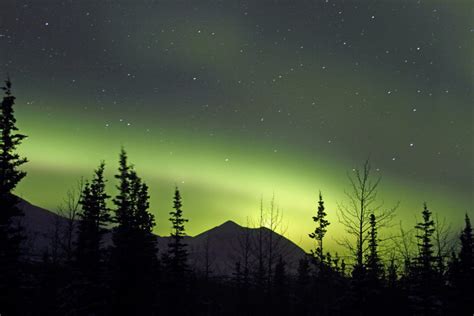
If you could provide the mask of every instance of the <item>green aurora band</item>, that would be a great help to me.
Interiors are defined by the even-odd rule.
[[[344,232],[337,218],[338,203],[347,201],[343,192],[350,189],[346,174],[364,162],[324,157],[314,157],[308,153],[289,146],[276,152],[269,146],[256,140],[237,141],[233,139],[200,139],[199,135],[164,126],[165,130],[172,136],[164,141],[152,134],[143,137],[141,133],[113,126],[106,128],[91,120],[85,128],[81,128],[82,118],[74,120],[70,117],[59,117],[59,121],[68,123],[51,125],[51,118],[46,115],[24,116],[19,109],[18,118],[23,131],[30,136],[21,148],[21,153],[31,159],[27,166],[28,176],[20,185],[17,192],[31,202],[55,211],[70,189],[74,189],[81,177],[88,178],[101,160],[106,160],[110,194],[115,194],[113,175],[116,171],[119,150],[123,145],[129,153],[129,157],[139,173],[150,186],[151,208],[156,217],[157,224],[156,233],[166,235],[170,230],[168,220],[174,186],[179,186],[183,193],[186,216],[190,219],[187,229],[188,234],[193,235],[232,219],[242,225],[255,225],[262,198],[266,210],[273,195],[279,208],[283,214],[283,227],[286,236],[307,250],[314,246],[306,235],[314,229],[311,218],[315,212],[318,192],[322,190],[331,224],[328,235],[328,245],[337,249],[336,241]],[[471,210],[472,204],[470,197],[440,184],[436,185],[407,180],[401,175],[385,173],[374,164],[373,176],[381,176],[380,197],[388,208],[401,201],[395,222],[402,219],[406,225],[412,226],[423,202],[427,200],[433,211],[447,217],[456,227],[462,223],[462,213]],[[451,210],[456,200],[456,211]]]
[[[131,5],[129,1],[64,3],[58,0],[21,5],[18,1],[8,0],[0,2],[0,12],[10,12],[0,23],[0,76],[8,72],[12,75],[18,125],[28,137],[19,150],[31,161],[24,167],[28,174],[18,187],[17,194],[34,204],[55,211],[82,177],[89,178],[102,159],[106,162],[109,193],[114,196],[118,154],[123,145],[139,174],[150,186],[151,210],[156,216],[156,234],[166,235],[170,232],[169,215],[174,187],[182,189],[185,216],[189,218],[187,234],[194,235],[229,220],[254,225],[262,201],[267,207],[273,195],[283,215],[285,235],[308,251],[313,246],[307,234],[314,230],[312,218],[316,211],[319,189],[323,194],[330,223],[327,241],[332,251],[339,249],[335,241],[345,233],[335,214],[339,203],[347,202],[344,191],[349,189],[348,175],[370,156],[374,176],[382,176],[379,199],[389,208],[400,202],[394,225],[401,220],[408,229],[413,227],[425,201],[432,211],[452,223],[453,231],[461,228],[464,212],[472,215],[474,184],[472,82],[472,22],[470,2],[408,1],[349,2],[345,1],[268,2],[264,1],[203,1],[192,6],[182,1],[152,1]],[[396,227],[381,234],[396,233]]]

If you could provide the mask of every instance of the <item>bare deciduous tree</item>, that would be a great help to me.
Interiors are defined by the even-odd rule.
[[[399,224],[399,231],[400,231],[399,235],[394,238],[394,244],[400,257],[402,258],[404,270],[404,274],[407,275],[409,274],[410,267],[412,259],[414,256],[414,244],[415,246],[414,237],[414,229],[409,230],[405,230],[401,221]]]
[[[84,186],[84,180],[81,178],[78,182],[75,188],[68,190],[63,204],[58,207],[58,213],[65,221],[56,221],[53,236],[53,241],[58,239],[59,235],[59,245],[64,255],[64,259],[68,262],[72,260],[73,256],[75,236],[77,227],[77,219],[80,208],[80,202],[81,196]]]
[[[357,266],[363,266],[363,259],[368,247],[368,232],[370,228],[370,215],[374,214],[377,219],[378,228],[383,228],[390,224],[398,204],[394,207],[387,209],[384,206],[383,202],[378,202],[377,199],[378,188],[381,178],[372,179],[371,168],[369,160],[364,163],[362,170],[354,169],[354,175],[347,174],[351,186],[351,190],[345,193],[349,201],[348,205],[339,202],[337,214],[340,222],[344,227],[349,236],[337,241],[343,246],[347,248],[353,255]]]
[[[283,223],[283,214],[279,207],[275,204],[275,196],[273,195],[268,208],[266,210],[263,204],[263,198],[261,199],[259,216],[258,220],[258,224],[253,226],[258,228],[258,233],[253,241],[251,248],[254,253],[255,260],[257,265],[256,271],[257,281],[262,286],[265,280],[267,286],[271,286],[271,282],[275,265],[276,265],[278,257],[281,255],[285,257],[285,252],[283,240],[286,228]]]
[[[444,216],[441,220],[438,215],[439,214],[435,214],[434,219],[434,230],[433,239],[436,251],[436,268],[439,274],[444,274],[446,266],[445,265],[446,260],[453,251],[453,244],[451,236],[451,227],[447,222]]]
[[[279,207],[275,206],[275,198],[273,194],[270,204],[270,208],[267,214],[266,221],[267,219],[267,228],[271,231],[268,235],[266,243],[268,250],[267,266],[268,276],[268,282],[271,282],[273,274],[273,268],[276,263],[276,259],[281,255],[281,241],[282,237],[286,230],[282,225],[283,215]],[[278,232],[278,234],[274,234],[271,232]],[[268,285],[271,286],[271,284]]]
[[[249,275],[251,264],[252,245],[250,231],[248,228],[249,226],[249,221],[247,217],[246,227],[243,229],[241,231],[238,238],[238,246],[237,244],[238,249],[237,253],[239,257],[235,262],[241,262],[241,266],[243,275],[244,283],[248,285],[249,279]]]

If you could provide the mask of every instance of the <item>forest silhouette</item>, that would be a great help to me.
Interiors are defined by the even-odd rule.
[[[269,212],[260,211],[256,234],[238,236],[238,257],[234,260],[231,275],[213,274],[212,259],[206,252],[205,269],[196,269],[190,261],[186,238],[186,216],[180,191],[176,186],[169,218],[172,230],[168,245],[159,249],[153,230],[156,224],[149,207],[149,188],[129,162],[125,149],[121,148],[115,180],[117,194],[114,198],[107,194],[108,183],[104,177],[105,163],[101,162],[90,179],[84,182],[77,197],[70,196],[64,211],[71,216],[69,226],[57,228],[51,235],[49,248],[39,258],[32,256],[24,245],[31,236],[21,222],[23,213],[14,190],[27,174],[20,168],[28,161],[16,152],[26,136],[19,132],[16,123],[11,81],[7,79],[3,88],[4,93],[0,114],[0,315],[304,315],[472,315],[474,275],[472,227],[467,213],[464,228],[453,233],[456,237],[452,246],[447,246],[451,232],[430,210],[426,202],[420,211],[421,219],[413,228],[413,235],[401,228],[396,241],[400,248],[400,256],[382,256],[380,230],[392,222],[397,206],[387,210],[375,200],[380,179],[372,176],[369,160],[348,177],[352,190],[347,193],[350,203],[339,210],[339,221],[345,228],[345,234],[338,239],[349,255],[343,258],[323,247],[325,235],[330,228],[321,191],[313,218],[314,230],[307,235],[315,241],[316,248],[299,260],[296,270],[289,269],[274,234],[265,234],[264,223],[271,232],[281,226],[281,215],[272,202]],[[107,233],[112,235],[111,244],[105,241]]]

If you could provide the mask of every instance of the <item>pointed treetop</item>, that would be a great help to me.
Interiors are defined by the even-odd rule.
[[[1,90],[4,90],[6,95],[9,96],[11,96],[11,90],[12,84],[10,78],[9,74],[8,76],[7,74],[7,79],[5,81],[5,86],[1,88],[3,89]]]

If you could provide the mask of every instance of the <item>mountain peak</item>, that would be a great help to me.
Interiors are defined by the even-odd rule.
[[[240,256],[243,246],[242,242],[247,238],[251,242],[262,236],[258,234],[260,229],[265,229],[264,233],[266,237],[268,233],[277,234],[265,228],[252,228],[244,227],[231,220],[227,220],[221,224],[197,235],[193,237],[187,235],[185,241],[188,247],[191,260],[197,269],[204,271],[206,263],[203,261],[206,255],[206,250],[212,257],[212,261],[213,269],[216,275],[224,275],[228,276],[232,275],[233,269],[235,264],[234,260]],[[22,220],[33,250],[32,255],[36,258],[42,258],[43,253],[50,250],[52,233],[58,228],[65,227],[68,225],[67,219],[50,211],[37,207],[25,201],[21,201],[19,206],[25,214]],[[279,242],[278,248],[285,252],[280,252],[286,262],[291,273],[295,273],[299,258],[305,257],[305,252],[291,241],[282,236],[280,237],[276,236],[273,240]],[[167,251],[170,236],[158,237],[159,249]],[[108,245],[112,244],[111,234],[107,233],[104,239],[104,244]],[[263,247],[267,247],[266,243]]]
[[[228,234],[232,234],[244,228],[231,220],[228,220],[222,224],[212,228],[197,235],[194,237],[200,237],[217,234],[223,234],[221,233]]]
[[[236,227],[241,228],[241,226],[234,222],[235,221],[229,220],[220,225],[220,227],[230,227],[228,228],[232,227],[234,228]]]

